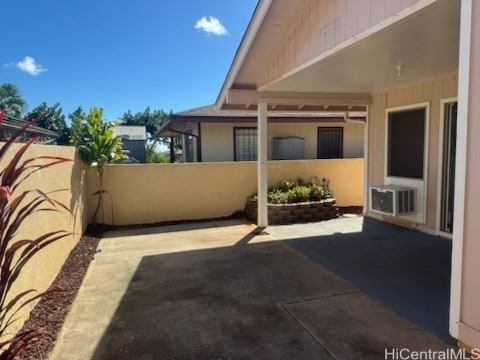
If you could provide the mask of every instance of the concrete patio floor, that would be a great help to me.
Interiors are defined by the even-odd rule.
[[[451,240],[408,229],[367,217],[341,218],[322,223],[300,224],[284,226],[270,226],[268,232],[294,249],[348,281],[361,290],[379,300],[401,314],[432,332],[446,341],[455,344],[454,340],[449,334],[449,314],[451,259]]]
[[[253,236],[254,225],[239,220],[202,223],[110,232],[99,244],[99,249],[63,327],[50,358],[63,360],[112,359],[297,359],[383,359],[385,349],[406,348],[413,350],[445,350],[449,345],[366,294],[348,282],[269,235]]]

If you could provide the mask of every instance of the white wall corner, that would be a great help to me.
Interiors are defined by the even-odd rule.
[[[461,309],[462,271],[465,200],[465,196],[467,153],[469,97],[470,75],[470,54],[472,19],[472,0],[461,0],[461,7],[460,36],[459,60],[458,91],[457,132],[456,166],[455,181],[454,224],[452,246],[451,284],[450,305],[449,327],[450,335],[458,339]]]

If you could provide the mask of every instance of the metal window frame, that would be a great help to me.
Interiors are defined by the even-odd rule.
[[[340,126],[335,126],[337,127],[318,127],[317,130],[317,159],[333,159],[344,158],[344,127]],[[339,143],[340,151],[340,156],[338,157],[330,157],[326,158],[324,157],[320,157],[320,133],[322,132],[326,133],[328,131],[333,131],[341,133],[340,144]],[[329,146],[331,146],[330,143]]]
[[[254,144],[257,145],[258,133],[258,128],[256,127],[251,126],[249,127],[234,127],[233,130],[233,139],[234,157],[234,161],[257,161],[258,157],[258,148],[257,151],[257,159],[247,160],[239,160],[238,157],[237,148],[237,144],[238,136],[237,131],[246,130],[254,130],[257,132],[256,135],[257,139],[254,140]]]

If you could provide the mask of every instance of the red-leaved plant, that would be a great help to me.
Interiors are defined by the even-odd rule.
[[[34,255],[47,246],[72,234],[62,230],[50,232],[34,238],[19,238],[18,232],[24,221],[36,213],[67,210],[65,211],[71,212],[65,205],[52,198],[51,194],[62,190],[46,193],[38,189],[20,190],[19,186],[33,174],[46,168],[72,160],[67,158],[48,156],[40,156],[21,160],[27,150],[38,138],[34,136],[16,151],[8,162],[4,160],[12,144],[31,126],[36,122],[35,120],[26,124],[7,140],[0,148],[0,310],[0,360],[13,360],[20,351],[26,349],[30,343],[39,337],[41,331],[37,329],[14,334],[8,334],[9,328],[16,320],[16,315],[20,309],[50,292],[45,292],[32,297],[33,289],[27,289],[15,294],[9,294],[12,286],[21,273],[23,268]],[[5,115],[3,110],[0,114],[0,127]]]

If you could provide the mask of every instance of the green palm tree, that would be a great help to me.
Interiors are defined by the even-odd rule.
[[[9,83],[4,84],[0,85],[0,111],[5,110],[8,115],[19,118],[25,112],[27,105],[25,101],[22,97],[19,89],[13,84]]]

